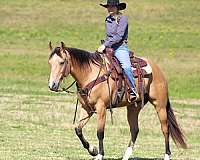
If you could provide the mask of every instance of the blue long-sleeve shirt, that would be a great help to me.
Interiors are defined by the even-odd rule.
[[[119,15],[119,19],[117,21],[116,18],[110,15],[108,17],[107,16],[105,21],[106,31],[106,38],[103,44],[107,47],[111,47],[115,49],[116,49],[121,45],[123,41],[128,39],[128,22],[127,17],[123,15]]]

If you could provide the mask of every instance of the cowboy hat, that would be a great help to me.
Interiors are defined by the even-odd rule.
[[[106,8],[110,5],[113,6],[117,6],[119,10],[124,10],[126,7],[126,3],[120,3],[119,0],[107,0],[107,4],[99,4],[102,6]]]

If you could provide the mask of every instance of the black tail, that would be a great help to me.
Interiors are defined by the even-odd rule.
[[[175,116],[170,103],[168,99],[167,106],[167,116],[169,128],[169,131],[173,140],[177,146],[179,146],[185,149],[187,148],[187,144],[186,144],[184,135],[181,130],[178,124]]]

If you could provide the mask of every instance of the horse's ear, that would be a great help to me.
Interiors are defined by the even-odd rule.
[[[49,48],[51,52],[53,49],[51,41],[49,43]]]
[[[65,50],[65,46],[64,42],[61,42],[61,50]]]
[[[64,58],[66,58],[66,53],[65,49],[66,49],[64,42],[61,42],[60,52],[61,50],[60,54],[61,52],[61,57]]]

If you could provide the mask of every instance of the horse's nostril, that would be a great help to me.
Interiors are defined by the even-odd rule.
[[[55,89],[56,88],[56,84],[57,83],[53,82],[52,87],[52,89]]]
[[[48,86],[50,90],[54,90],[56,86],[55,82],[51,83],[50,82]]]

